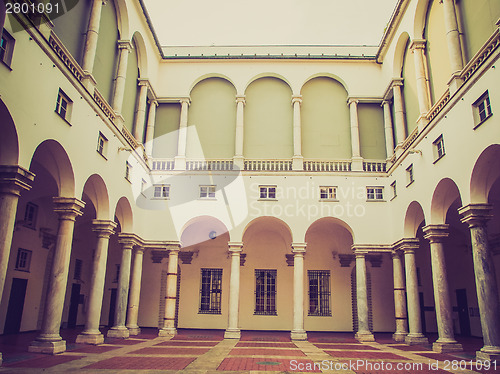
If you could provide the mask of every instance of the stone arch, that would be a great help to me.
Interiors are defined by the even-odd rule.
[[[251,84],[259,79],[264,78],[275,78],[280,80],[287,84],[291,91],[294,92],[293,88],[290,82],[283,76],[277,73],[268,72],[266,73],[262,73],[255,76],[250,79],[245,86],[243,91],[245,94],[248,88]]]
[[[18,137],[15,125],[12,117],[8,109],[2,100],[0,98],[0,131],[2,135],[0,141],[0,165],[15,165],[18,163],[19,155],[19,144]],[[1,14],[0,17],[1,20]]]
[[[493,144],[486,148],[477,159],[472,172],[470,182],[470,203],[487,203],[489,193],[493,185],[500,177],[500,144]]]
[[[424,212],[420,203],[416,201],[412,201],[409,205],[406,211],[404,222],[404,238],[417,238],[417,231],[421,225],[422,221],[425,221],[425,217]]]
[[[114,0],[115,4],[117,20],[119,34],[121,40],[129,40],[129,34],[130,36],[129,27],[129,23],[128,10],[127,5],[125,0]]]
[[[51,176],[56,183],[59,197],[75,197],[75,179],[72,164],[65,150],[60,143],[54,140],[50,139],[39,144],[34,153],[31,159],[30,171],[35,167],[43,167]]]
[[[115,211],[115,216],[119,223],[121,228],[121,232],[126,233],[132,233],[133,227],[133,214],[131,206],[129,201],[126,197],[122,197],[118,200]]]
[[[267,228],[275,227],[285,242],[293,243],[293,233],[287,223],[280,219],[275,217],[267,216],[262,216],[252,220],[252,221],[248,223],[243,231],[243,242],[245,242],[245,236],[252,235],[251,231],[256,229]]]
[[[227,240],[230,241],[230,235],[226,225],[221,221],[214,217],[205,215],[193,218],[184,224],[180,232],[181,243],[182,247],[188,247],[197,244],[215,239],[222,236],[227,236]]]
[[[349,93],[349,89],[347,83],[341,78],[337,75],[332,73],[322,72],[323,73],[319,73],[312,75],[305,80],[301,86],[300,91],[301,93],[305,84],[306,84],[311,80],[317,78],[325,77],[326,78],[330,78],[338,82],[343,86],[347,93]]]
[[[237,91],[236,85],[233,80],[226,75],[225,74],[215,73],[208,73],[210,74],[205,74],[199,77],[195,80],[193,82],[189,88],[189,92],[191,93],[194,87],[199,83],[207,79],[214,78],[218,78],[223,79],[229,82],[235,89]]]
[[[417,39],[422,39],[425,31],[427,18],[427,14],[429,6],[430,0],[419,0],[416,7],[414,19],[414,37]]]
[[[444,224],[446,220],[446,217],[448,210],[453,203],[458,199],[461,201],[460,193],[458,188],[454,181],[449,178],[444,178],[439,182],[434,191],[433,196],[431,202],[431,216],[430,223],[435,224]]]
[[[143,36],[140,32],[136,31],[132,38],[136,50],[138,62],[139,76],[140,78],[144,78],[148,77],[148,58],[146,46]]]
[[[406,31],[400,34],[397,42],[394,54],[393,65],[393,77],[398,78],[402,77],[403,66],[405,55],[406,50],[410,37]]]
[[[354,241],[354,233],[351,227],[347,223],[342,220],[335,217],[322,217],[310,224],[306,231],[305,236],[305,241],[307,244],[307,237],[311,234],[312,230],[318,229],[324,229],[329,230],[333,226],[337,226],[341,228],[347,232],[351,239],[351,246]],[[349,253],[352,252],[349,245]]]
[[[110,220],[110,206],[108,192],[106,185],[104,181],[101,176],[97,174],[92,174],[87,180],[84,186],[82,194],[82,200],[84,195],[86,195],[93,205],[96,211],[96,219],[106,220]]]

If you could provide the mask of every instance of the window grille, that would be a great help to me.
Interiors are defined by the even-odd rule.
[[[326,270],[308,270],[309,288],[309,311],[308,315],[313,316],[331,316],[330,303],[330,271]]]
[[[381,187],[367,187],[367,200],[383,200],[383,188]]]
[[[254,315],[277,315],[276,306],[276,288],[277,270],[259,270],[255,269],[255,308]]]
[[[200,303],[199,312],[201,314],[221,314],[222,269],[201,269]]]
[[[276,199],[276,186],[259,186],[260,194],[260,199]]]

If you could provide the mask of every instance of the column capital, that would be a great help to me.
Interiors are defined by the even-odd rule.
[[[291,101],[293,106],[296,103],[302,104],[302,96],[300,95],[294,95],[296,96],[292,96],[292,100]]]
[[[236,103],[243,103],[244,106],[246,103],[246,96],[244,95],[239,95],[237,96],[236,97]]]
[[[180,244],[176,245],[172,244],[168,245],[167,246],[167,250],[169,255],[172,254],[178,254],[180,251]]]
[[[108,238],[112,235],[114,234],[114,230],[117,226],[117,225],[114,221],[108,220],[98,220],[96,219],[92,221],[92,231],[96,232],[98,236],[99,237]]]
[[[438,242],[436,243],[442,242],[449,234],[449,225],[447,224],[430,224],[423,227],[424,237],[424,238],[429,240],[432,243]]]
[[[139,245],[135,247],[135,250],[136,254],[144,254],[145,249],[146,248],[141,245]]]
[[[19,196],[22,190],[30,190],[35,177],[35,175],[29,171],[17,165],[9,166],[0,166],[0,192],[3,193],[13,194]]]
[[[184,97],[179,99],[179,103],[181,103],[181,105],[187,104],[189,106],[191,102],[191,101],[190,97]]]
[[[427,41],[424,39],[414,39],[410,44],[409,48],[413,51],[413,50],[418,49],[425,50]]]
[[[391,89],[392,88],[399,87],[403,86],[404,82],[404,79],[402,78],[393,78],[390,84]]]
[[[228,251],[232,253],[241,253],[243,249],[243,243],[241,242],[228,242]]]
[[[355,104],[356,106],[359,102],[359,99],[357,98],[351,97],[350,96],[347,100],[348,105],[350,106],[351,104]]]
[[[305,253],[306,251],[306,249],[307,243],[291,243],[292,253],[297,254],[301,253]]]
[[[363,258],[365,259],[368,254],[368,252],[367,251],[359,250],[355,250],[354,253],[356,258]]]
[[[391,102],[391,99],[384,99],[383,101],[382,99],[381,105],[382,107],[389,106]]]
[[[133,50],[133,46],[130,40],[119,40],[117,41],[118,47],[118,49],[122,50],[126,50],[125,49],[129,52],[130,52]]]
[[[148,102],[151,106],[153,106],[157,107],[159,104],[158,100],[156,99],[149,99]]]
[[[488,220],[494,216],[491,212],[492,208],[492,204],[482,203],[472,203],[458,209],[458,212],[461,216],[461,222],[468,224],[470,228],[478,226],[484,226]]]
[[[149,79],[145,78],[139,78],[138,81],[138,85],[142,87],[142,86],[146,86],[149,90],[151,88],[151,84]]]
[[[57,197],[53,197],[54,212],[58,214],[60,219],[71,220],[75,220],[77,216],[81,216],[83,213],[83,209],[86,203],[76,198]]]
[[[391,256],[393,259],[396,258],[400,258],[401,254],[402,251],[398,249],[395,249],[391,251]]]
[[[120,233],[118,236],[119,241],[118,239],[119,244],[121,244],[124,250],[127,249],[131,249],[135,246],[138,245],[142,245],[142,241],[137,235],[130,233]]]

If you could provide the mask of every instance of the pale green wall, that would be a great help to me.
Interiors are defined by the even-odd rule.
[[[93,74],[97,82],[97,88],[104,98],[111,102],[112,90],[115,76],[118,54],[117,41],[119,37],[117,22],[116,11],[113,1],[108,1],[102,8],[101,20],[99,28],[99,36],[94,67]]]
[[[81,0],[69,11],[63,15],[55,18],[51,21],[54,23],[54,30],[58,37],[73,56],[81,65],[82,62],[85,37],[87,30],[92,2],[91,0]]]
[[[176,156],[177,152],[177,147],[178,131],[180,120],[180,114],[181,108],[180,104],[174,103],[170,103],[168,104],[160,104],[156,110],[155,129],[154,133],[153,154],[153,158],[172,158]]]
[[[284,82],[275,78],[267,77],[258,79],[250,84],[245,93],[246,97],[246,104],[244,118],[245,123],[244,138],[244,153],[245,157],[262,159],[267,158],[291,158],[293,154],[293,137],[292,118],[293,114],[292,110],[291,99],[292,93],[290,87]]]
[[[235,150],[236,103],[235,101],[236,91],[233,85],[229,81],[219,78],[209,78],[198,83],[191,92],[191,104],[189,108],[188,121],[188,125],[195,127],[202,149],[201,149],[193,142],[189,142],[186,151],[187,157],[194,158],[233,158]],[[192,131],[188,132],[191,136]]]
[[[332,79],[324,77],[319,77],[311,80],[306,83],[301,92],[303,99],[301,110],[302,128],[302,153],[305,158],[332,159],[351,159],[350,122],[349,109],[347,105],[347,93],[344,87],[338,82]]]
[[[429,9],[426,30],[424,37],[427,41],[427,54],[432,101],[434,104],[443,94],[447,88],[447,83],[451,76],[451,68],[446,37],[446,31],[444,23],[444,11],[443,4],[436,0],[432,0]]]
[[[382,160],[386,158],[384,123],[383,108],[378,104],[358,104],[358,114],[360,138],[361,156],[366,159],[371,159]]]
[[[414,61],[414,57],[411,51],[407,47],[405,54],[403,69],[404,86],[403,91],[404,101],[405,105],[406,119],[407,130],[408,136],[413,131],[416,126],[416,122],[420,115],[417,92],[416,73]],[[402,139],[398,139],[398,141],[403,141]]]
[[[125,125],[129,131],[132,131],[133,126],[138,93],[138,81],[139,75],[138,64],[137,51],[134,41],[133,43],[134,49],[129,53],[127,65],[127,71],[125,89],[124,99],[123,103],[122,114],[125,120]]]
[[[464,34],[465,54],[467,60],[470,60],[479,50],[489,37],[492,35],[496,28],[495,23],[500,17],[500,0],[456,0],[460,16],[461,30]]]

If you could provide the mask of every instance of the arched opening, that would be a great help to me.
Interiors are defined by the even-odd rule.
[[[7,108],[2,100],[0,98],[0,130],[2,134],[0,141],[0,165],[17,165],[19,156],[19,146],[17,133],[15,125],[13,120]],[[1,33],[1,27],[0,30]]]

